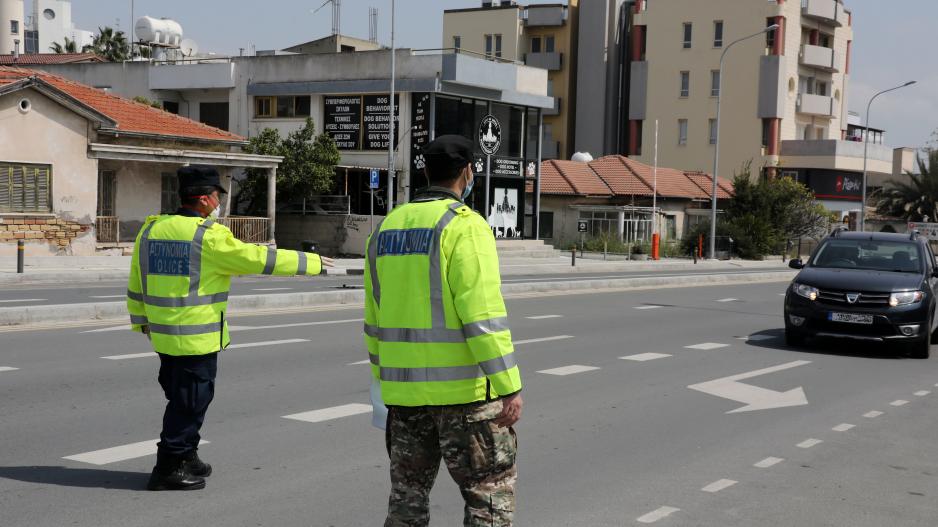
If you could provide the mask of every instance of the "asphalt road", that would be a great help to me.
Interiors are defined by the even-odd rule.
[[[783,283],[518,298],[509,300],[509,311],[524,381],[525,413],[517,428],[520,440],[519,526],[769,526],[932,527],[938,514],[938,462],[934,439],[938,434],[938,360],[912,360],[886,348],[824,345],[801,350],[786,349],[780,338]],[[164,402],[156,381],[157,361],[142,338],[121,328],[91,327],[0,333],[0,526],[374,526],[383,524],[389,484],[382,432],[370,427],[370,412],[356,413],[368,400],[368,369],[360,339],[360,308],[281,315],[234,317],[233,340],[243,347],[227,350],[220,359],[217,394],[203,429],[202,456],[216,467],[206,490],[187,493],[150,493],[142,490],[155,459],[152,453]],[[461,498],[444,469],[432,496],[433,526],[461,525]],[[808,404],[728,414],[752,401],[766,401],[802,386]],[[283,417],[315,411],[306,421]]]
[[[54,305],[124,301],[126,297],[127,281],[103,281],[92,284],[45,284],[5,285],[0,288],[0,308],[8,307]],[[233,278],[231,295],[259,295],[338,290],[345,288],[362,288],[364,278],[359,275],[342,276],[284,277],[254,276]],[[682,276],[698,274],[741,274],[770,272],[789,269],[783,266],[752,269],[726,270],[704,269],[697,271],[665,271],[657,270],[633,272],[578,273],[518,275],[503,277],[503,283],[543,282],[548,281],[578,281],[651,276]]]

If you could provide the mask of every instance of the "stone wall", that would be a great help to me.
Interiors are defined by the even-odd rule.
[[[63,219],[24,216],[15,218],[7,217],[0,217],[0,243],[14,243],[22,239],[28,244],[46,245],[48,250],[52,254],[62,254],[71,253],[70,248],[74,240],[86,234],[93,235],[93,226]]]

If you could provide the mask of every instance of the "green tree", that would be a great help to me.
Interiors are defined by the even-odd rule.
[[[78,53],[77,45],[75,41],[68,38],[69,37],[64,37],[64,43],[53,42],[49,49],[53,52],[57,54],[74,53]]]
[[[130,46],[123,31],[115,31],[110,27],[99,27],[98,33],[95,37],[91,45],[85,46],[82,52],[90,52],[95,54],[110,62],[121,62],[129,59],[131,54]]]
[[[919,156],[917,160],[920,174],[907,173],[908,181],[902,181],[892,180],[888,181],[877,204],[877,212],[884,215],[900,218],[909,222],[938,221],[938,149],[932,148],[926,148],[925,155],[926,160]]]
[[[331,191],[335,183],[335,167],[340,159],[340,154],[332,138],[325,134],[316,135],[314,123],[311,118],[307,118],[304,128],[290,133],[284,140],[276,129],[266,128],[257,136],[251,138],[245,151],[254,154],[280,156],[285,157],[277,172],[277,203],[282,204],[294,202]],[[266,211],[267,195],[267,170],[250,169],[235,198],[235,202],[249,213],[256,214]]]

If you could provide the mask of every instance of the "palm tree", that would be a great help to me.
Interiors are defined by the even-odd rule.
[[[95,36],[92,44],[84,47],[83,51],[93,53],[111,62],[118,62],[130,59],[130,47],[123,31],[115,31],[109,27],[99,28],[98,35]]]
[[[900,181],[890,180],[882,192],[882,196],[877,205],[877,212],[884,215],[895,217],[911,222],[938,221],[938,149],[929,149],[926,153],[928,163],[920,157],[917,159],[920,175],[907,173],[909,181]]]
[[[78,53],[77,45],[75,41],[68,38],[69,37],[64,37],[64,44],[62,44],[55,42],[50,46],[50,50],[54,53],[58,54],[71,53]]]

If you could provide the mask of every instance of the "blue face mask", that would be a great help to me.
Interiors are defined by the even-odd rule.
[[[462,196],[462,201],[466,200],[470,194],[473,188],[475,180],[474,176],[470,181],[469,183],[464,190]]]

